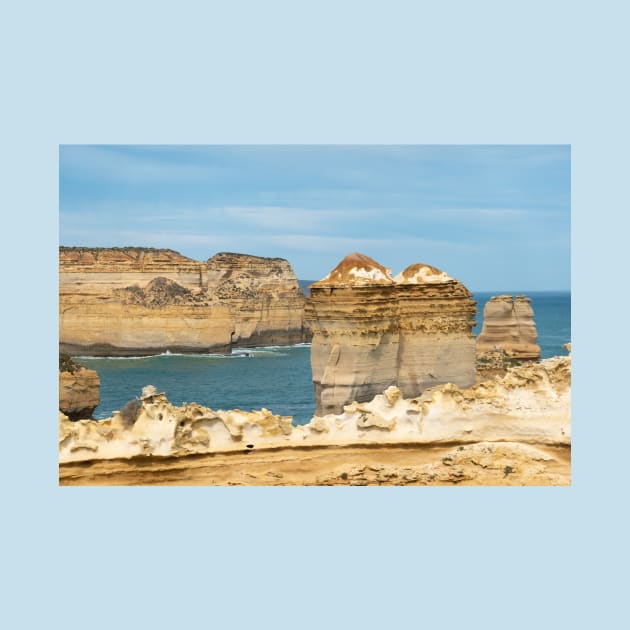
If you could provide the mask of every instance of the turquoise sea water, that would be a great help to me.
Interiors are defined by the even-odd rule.
[[[101,403],[93,416],[98,419],[106,417],[140,394],[142,387],[149,384],[164,392],[173,404],[179,405],[185,402],[196,402],[214,409],[240,409],[248,411],[265,407],[277,414],[294,416],[294,423],[301,424],[308,422],[314,413],[314,398],[310,366],[310,348],[307,343],[295,346],[236,349],[232,355],[188,355],[166,354],[149,357],[101,358],[79,357],[80,363],[98,371],[101,383]],[[532,301],[538,333],[538,340],[543,358],[567,353],[561,346],[570,340],[570,293],[545,293],[527,292]],[[475,333],[479,333],[484,304],[494,293],[477,293],[478,313]]]

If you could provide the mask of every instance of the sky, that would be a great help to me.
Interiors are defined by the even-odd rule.
[[[426,263],[442,269],[474,291],[570,290],[570,145],[267,145],[145,146],[123,145],[61,145],[59,149],[59,245],[92,247],[135,246],[171,248],[195,260],[206,260],[219,251],[288,258],[300,280],[316,280],[325,276],[347,253],[363,252],[396,273],[414,263]]]

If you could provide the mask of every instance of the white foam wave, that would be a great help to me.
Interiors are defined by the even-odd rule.
[[[227,359],[234,358],[240,358],[255,355],[264,355],[287,356],[286,351],[291,348],[312,347],[310,342],[287,345],[278,345],[247,347],[237,347],[233,349],[231,354],[209,353],[180,353],[168,351],[156,354],[136,356],[104,356],[82,355],[74,357],[78,360],[139,360],[166,357],[209,358]]]

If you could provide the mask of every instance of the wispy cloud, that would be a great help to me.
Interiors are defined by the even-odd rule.
[[[426,218],[439,219],[447,221],[460,220],[482,220],[520,219],[530,217],[540,216],[546,214],[558,214],[560,211],[554,210],[523,208],[487,208],[470,206],[472,207],[462,207],[428,208],[415,211],[415,213],[421,215]],[[404,214],[409,214],[410,210],[401,210],[400,212]],[[561,213],[567,215],[569,213]]]
[[[74,177],[93,178],[118,182],[185,182],[208,178],[210,174],[224,172],[223,166],[206,163],[198,163],[164,158],[158,159],[149,152],[128,149],[124,147],[90,146],[61,146],[60,151],[60,165],[64,172],[72,173]]]
[[[274,207],[268,206],[252,207],[228,207],[217,210],[230,219],[245,225],[274,231],[289,232],[296,230],[320,230],[328,228],[340,221],[364,219],[380,212],[373,210],[347,209],[333,209],[319,210],[295,207]]]
[[[242,229],[260,229],[266,231],[286,233],[298,230],[325,231],[334,230],[336,224],[345,221],[364,221],[382,216],[384,211],[375,209],[317,209],[298,207],[264,206],[235,206],[199,207],[181,206],[171,203],[149,204],[131,204],[125,201],[119,203],[109,201],[89,205],[81,204],[61,210],[60,218],[63,225],[84,225],[102,221],[103,214],[123,218],[128,223],[160,225],[161,224],[181,224],[187,222],[196,222],[201,225],[213,222],[214,228],[232,232]]]

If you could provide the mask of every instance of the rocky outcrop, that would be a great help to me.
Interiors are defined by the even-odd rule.
[[[59,410],[71,420],[90,419],[99,402],[100,388],[100,380],[96,371],[81,367],[71,371],[59,371]]]
[[[274,415],[271,411],[215,411],[193,403],[178,407],[169,403],[165,395],[148,386],[140,397],[106,420],[69,422],[66,416],[60,415],[59,453],[63,483],[281,483],[342,483],[360,485],[375,483],[565,484],[570,482],[570,405],[571,357],[554,358],[508,369],[505,377],[464,389],[451,384],[433,387],[414,399],[404,399],[399,388],[391,386],[369,402],[348,404],[340,415],[315,416],[307,426],[293,426],[290,417]],[[111,466],[98,464],[111,459]],[[73,465],[89,461],[91,466]],[[211,459],[198,459],[207,454]]]
[[[540,347],[536,344],[537,334],[534,319],[534,314],[531,304],[531,300],[525,296],[500,295],[492,297],[485,305],[482,330],[477,340],[477,354],[481,355],[490,351],[501,350],[510,358],[521,360],[532,360],[540,358]]]
[[[95,458],[133,457],[137,455],[176,456],[247,448],[251,441],[289,435],[293,429],[291,417],[277,416],[265,409],[253,412],[212,410],[195,403],[187,404],[177,407],[168,402],[164,393],[160,393],[152,386],[146,386],[139,398],[131,401],[123,409],[114,412],[112,417],[98,421],[71,422],[64,414],[60,414],[59,435],[60,461],[77,461]]]
[[[233,346],[284,345],[307,341],[309,336],[303,321],[304,296],[287,260],[226,253],[218,254],[204,262],[197,262],[170,250],[139,248],[62,248],[59,254],[59,293],[60,349],[71,354],[116,355],[152,354],[168,350],[172,352],[229,352]]]
[[[389,270],[367,256],[356,253],[348,256],[325,278],[311,285],[311,294],[305,309],[306,322],[313,332],[311,359],[317,414],[337,413],[350,401],[367,401],[390,385],[396,384],[407,398],[417,396],[425,389],[440,383],[451,382],[465,387],[475,382],[475,356],[472,329],[474,324],[475,304],[469,291],[458,281],[431,266],[419,264],[412,265],[393,278]]]

